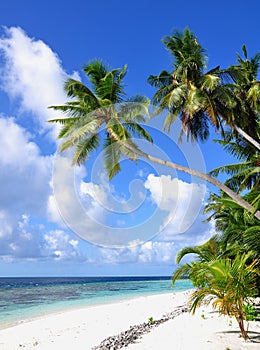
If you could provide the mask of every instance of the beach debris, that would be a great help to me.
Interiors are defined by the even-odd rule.
[[[168,321],[185,312],[187,312],[190,310],[186,306],[182,306],[168,313],[163,315],[160,319],[156,320],[153,319],[153,322],[148,321],[141,324],[136,325],[132,326],[127,330],[123,331],[119,334],[114,336],[111,336],[105,339],[98,345],[92,348],[91,350],[115,350],[120,349],[127,346],[132,343],[136,343],[138,339],[139,339],[145,334],[150,332],[152,328],[159,326],[159,325]]]

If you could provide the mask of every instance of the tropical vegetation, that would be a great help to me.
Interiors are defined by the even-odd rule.
[[[186,255],[191,254],[196,258],[179,266],[174,273],[172,279],[173,285],[178,278],[189,277],[196,288],[190,299],[192,313],[203,302],[212,302],[214,307],[221,313],[234,316],[238,323],[242,337],[247,340],[248,332],[244,324],[248,307],[248,298],[259,294],[260,288],[260,232],[260,184],[259,180],[260,166],[260,83],[257,79],[260,61],[260,53],[256,54],[253,58],[249,58],[245,45],[242,46],[243,57],[237,54],[237,63],[224,69],[219,66],[207,70],[207,57],[204,49],[190,30],[182,32],[175,31],[172,35],[164,38],[163,42],[173,58],[172,71],[164,70],[157,75],[150,75],[148,81],[156,90],[151,102],[156,106],[153,116],[149,114],[149,99],[139,95],[129,98],[125,94],[123,81],[128,67],[111,69],[100,60],[91,61],[83,68],[88,80],[88,85],[73,79],[68,79],[64,86],[68,99],[65,104],[50,107],[61,112],[66,116],[49,121],[58,123],[62,126],[59,136],[63,141],[60,147],[61,152],[71,148],[75,149],[72,164],[81,165],[86,162],[90,154],[100,147],[104,149],[104,166],[111,180],[120,170],[120,161],[122,157],[135,161],[140,157],[167,167],[175,169],[203,179],[217,187],[221,191],[210,195],[205,210],[209,220],[213,220],[217,234],[201,246],[183,248],[177,256],[177,265]],[[178,117],[182,121],[181,139],[185,134],[188,140],[206,141],[212,127],[220,131],[221,139],[216,141],[228,152],[238,159],[238,163],[225,165],[205,174],[176,163],[155,157],[143,151],[134,139],[141,138],[154,142],[145,127],[150,117],[154,117],[165,111],[164,129],[170,130],[171,126]],[[225,174],[226,181],[222,182],[216,178],[221,174]]]
[[[200,246],[183,248],[178,254],[176,260],[177,265],[187,254],[193,254],[196,258],[179,266],[175,271],[172,278],[173,285],[178,278],[189,277],[192,281],[196,289],[190,299],[192,313],[203,301],[207,303],[212,302],[213,306],[221,313],[236,317],[243,339],[248,339],[248,329],[245,325],[245,321],[255,320],[257,316],[256,311],[250,303],[250,297],[260,295],[260,231],[259,220],[257,219],[222,192],[218,195],[212,193],[204,210],[204,214],[209,214],[208,221],[213,220],[217,234],[212,237],[209,241]],[[243,196],[248,202],[254,203],[257,211],[259,207],[259,170],[258,163],[259,155],[252,144],[243,140],[239,135],[236,140],[233,132],[226,133],[226,139],[216,141],[224,146],[225,150],[238,158],[240,162],[224,166],[210,172],[213,176],[217,176],[221,173],[227,174],[226,184],[238,193],[245,192]]]
[[[107,170],[110,180],[120,169],[120,157],[123,155],[132,161],[137,159],[135,152],[131,152],[131,148],[138,149],[138,146],[131,140],[135,137],[141,137],[152,143],[152,138],[141,125],[148,114],[148,99],[139,95],[126,99],[122,81],[126,74],[126,65],[121,69],[117,69],[109,70],[107,66],[100,60],[93,60],[84,67],[84,71],[91,85],[92,89],[88,87],[81,82],[71,78],[66,81],[64,88],[67,95],[70,100],[64,105],[49,107],[65,113],[66,117],[49,121],[61,123],[62,128],[59,134],[59,138],[65,139],[60,148],[61,153],[71,147],[75,149],[72,164],[82,165],[88,158],[91,152],[98,148],[102,139],[102,144],[105,154],[105,169]]]
[[[157,158],[142,151],[137,144],[132,141],[133,137],[142,137],[151,142],[152,138],[141,124],[146,121],[149,114],[148,108],[149,100],[144,97],[139,95],[126,99],[123,87],[123,79],[126,74],[126,66],[121,69],[115,69],[111,70],[99,60],[93,60],[84,67],[84,71],[91,85],[90,88],[81,82],[73,79],[68,79],[65,84],[64,88],[67,95],[70,100],[63,105],[49,107],[65,113],[66,117],[51,120],[49,121],[59,123],[63,126],[58,137],[65,140],[60,147],[61,152],[71,148],[75,149],[73,160],[72,164],[82,165],[88,158],[91,152],[95,151],[99,146],[102,138],[105,157],[104,163],[110,179],[120,170],[120,160],[122,156],[126,157],[131,160],[137,160],[138,157],[144,158],[155,163],[181,171],[200,178],[212,184],[228,194],[231,198],[260,219],[260,212],[254,210],[253,206],[242,198],[226,185],[209,175],[176,163]],[[196,125],[197,130],[203,126]]]

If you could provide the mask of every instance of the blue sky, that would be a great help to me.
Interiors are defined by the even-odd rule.
[[[154,91],[146,82],[148,75],[158,73],[163,69],[171,69],[171,59],[161,42],[163,36],[170,35],[173,29],[183,30],[187,25],[197,36],[199,42],[207,49],[209,69],[219,64],[223,67],[236,63],[236,52],[241,53],[242,44],[246,44],[250,56],[260,51],[259,38],[260,30],[258,21],[260,6],[259,1],[219,1],[213,5],[207,1],[118,1],[56,1],[10,0],[1,4],[0,23],[0,175],[1,182],[0,213],[0,276],[77,275],[169,275],[173,270],[176,253],[181,247],[202,243],[215,233],[213,225],[202,223],[201,207],[206,200],[208,192],[214,189],[196,181],[192,186],[190,177],[141,161],[136,165],[123,160],[122,172],[109,183],[102,166],[102,156],[99,151],[80,169],[70,167],[68,156],[57,156],[57,128],[45,121],[58,116],[48,106],[66,102],[66,97],[62,89],[64,80],[70,76],[85,81],[81,69],[90,59],[101,58],[113,68],[128,64],[128,73],[125,80],[127,95],[139,93],[152,97]],[[142,144],[146,150],[181,163],[208,170],[233,160],[209,140],[204,145],[177,144],[177,126],[174,134],[166,135],[161,132],[160,120],[155,120],[149,126],[158,147]]]

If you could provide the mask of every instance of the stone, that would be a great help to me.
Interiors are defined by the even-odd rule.
[[[137,325],[132,326],[127,330],[120,333],[119,335],[111,336],[105,339],[97,346],[96,346],[90,350],[115,350],[120,349],[127,346],[132,343],[134,343],[139,339],[145,334],[150,332],[154,327],[158,327],[161,324],[168,321],[185,312],[189,311],[187,307],[180,307],[164,315],[159,319],[155,320],[151,323],[147,322]]]

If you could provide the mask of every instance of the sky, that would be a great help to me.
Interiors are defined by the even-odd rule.
[[[71,166],[71,154],[58,154],[57,126],[46,121],[52,118],[57,118],[61,115],[47,107],[67,102],[63,87],[66,78],[72,77],[87,83],[82,70],[85,64],[94,58],[100,58],[113,69],[129,65],[124,87],[127,95],[142,94],[151,98],[155,90],[146,82],[149,74],[157,74],[164,69],[171,70],[172,60],[161,41],[165,35],[170,35],[174,29],[183,30],[188,26],[208,53],[208,69],[218,66],[225,67],[236,62],[236,53],[241,53],[241,47],[245,43],[250,57],[260,51],[259,0],[219,1],[213,4],[208,1],[148,1],[90,0],[59,1],[9,0],[1,3],[0,22],[0,247],[0,276],[74,276],[117,275],[170,275],[174,269],[176,253],[183,247],[202,244],[214,234],[214,223],[205,223],[202,211],[210,192],[216,189],[180,173],[140,160],[136,163],[122,160],[122,171],[110,182],[104,172],[101,149],[97,152],[80,168]],[[150,122],[147,127],[154,139],[154,145],[140,144],[146,152],[204,171],[235,161],[211,140],[218,137],[213,131],[210,139],[203,144],[178,143],[178,122],[169,135],[161,130],[163,116]]]

